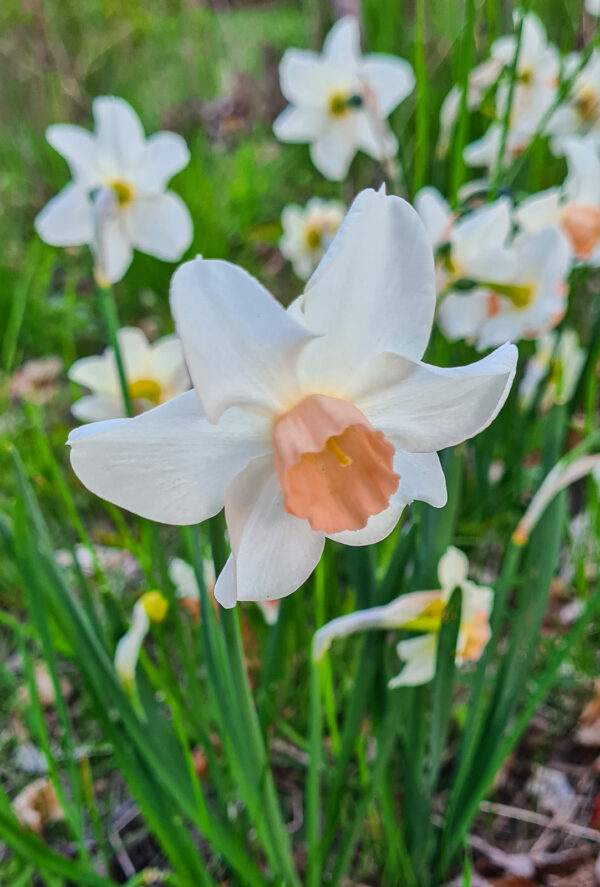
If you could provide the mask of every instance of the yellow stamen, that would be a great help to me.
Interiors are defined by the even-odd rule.
[[[349,467],[352,463],[352,459],[344,452],[336,441],[334,437],[330,437],[326,442],[326,447],[336,458],[342,467]]]
[[[333,92],[329,98],[329,113],[335,117],[341,117],[345,116],[349,113],[350,107],[348,102],[349,96],[347,93],[341,92]]]
[[[591,85],[587,84],[579,89],[575,96],[575,105],[580,118],[585,121],[594,119],[598,116],[599,106],[598,96],[595,90]]]
[[[129,385],[129,393],[132,400],[141,399],[147,400],[156,405],[160,403],[162,393],[160,384],[154,380],[142,378],[131,382]]]
[[[116,196],[119,207],[123,207],[129,204],[133,200],[135,193],[133,186],[129,183],[123,180],[117,179],[113,179],[108,184]]]

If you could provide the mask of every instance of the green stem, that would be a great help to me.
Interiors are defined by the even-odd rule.
[[[424,184],[428,158],[427,152],[428,146],[428,95],[429,89],[427,76],[425,44],[426,40],[426,0],[416,0],[415,17],[414,63],[416,78],[416,98],[415,149],[413,175],[413,195],[417,193]]]
[[[309,737],[309,764],[306,809],[308,852],[307,881],[307,887],[320,887],[322,866],[320,834],[320,778],[322,763],[322,712],[320,698],[320,667],[315,663],[311,661],[310,680]]]
[[[461,74],[460,79],[461,97],[458,124],[456,129],[452,161],[452,172],[451,205],[456,206],[459,190],[463,182],[465,166],[463,153],[467,138],[468,124],[469,120],[468,105],[469,74],[472,67],[474,40],[475,8],[475,0],[466,0],[465,17],[465,25],[460,43],[461,49]]]
[[[515,50],[509,73],[509,88],[502,123],[501,140],[492,177],[488,199],[491,201],[496,198],[500,181],[501,180],[506,147],[515,88],[518,75],[518,64],[521,46],[525,12],[523,8],[520,18],[518,26]]]

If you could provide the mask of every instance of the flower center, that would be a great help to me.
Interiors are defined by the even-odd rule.
[[[312,529],[330,534],[363,528],[371,516],[385,510],[401,479],[393,469],[394,447],[381,432],[374,429],[366,417],[352,404],[341,399],[315,394],[308,396],[276,420],[273,429],[275,464],[283,495],[284,507],[288,513],[308,520]]]
[[[160,404],[162,392],[160,384],[154,380],[142,378],[131,382],[128,385],[130,396],[132,400],[146,400],[156,405]]]
[[[519,310],[524,310],[530,306],[535,300],[537,293],[537,289],[534,283],[522,284],[504,284],[485,281],[480,284],[488,288],[497,296],[503,296],[511,301],[514,307]],[[496,310],[497,314],[499,309],[499,304],[495,305]]]
[[[582,121],[591,121],[597,117],[599,108],[598,96],[596,91],[591,84],[586,84],[578,89],[574,98],[574,103],[578,114]]]
[[[329,95],[328,106],[329,114],[335,118],[340,118],[345,116],[353,110],[360,109],[363,105],[363,98],[359,94],[346,92],[347,91],[336,90]]]
[[[600,208],[571,203],[562,210],[560,218],[561,225],[572,245],[575,255],[582,261],[588,259],[596,246],[600,237]]]
[[[114,193],[117,199],[117,202],[120,208],[125,207],[133,201],[135,195],[135,191],[132,185],[126,181],[118,179],[113,179],[108,184]]]
[[[311,226],[306,230],[305,237],[306,246],[309,250],[314,251],[321,248],[322,244],[322,231],[316,226]]]

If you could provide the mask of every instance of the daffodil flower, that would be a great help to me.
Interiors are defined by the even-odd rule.
[[[568,175],[561,187],[555,187],[533,195],[521,202],[515,211],[515,219],[523,231],[532,233],[549,226],[557,226],[563,231],[574,257],[583,262],[596,265],[600,264],[600,159],[597,143],[589,137],[583,138],[575,136],[563,139],[561,148],[567,159]]]
[[[397,655],[406,663],[400,674],[389,682],[390,688],[427,683],[433,679],[435,672],[437,635],[441,627],[445,607],[456,587],[462,590],[461,620],[456,649],[456,661],[459,665],[478,660],[490,637],[489,619],[494,595],[490,588],[477,586],[468,579],[468,561],[464,553],[450,546],[440,560],[438,567],[438,577],[441,588],[436,591],[419,591],[401,596],[385,606],[358,611],[331,621],[316,632],[312,646],[313,659],[318,662],[328,649],[334,639],[370,629],[402,629],[420,632],[416,637],[398,642]]]
[[[540,338],[536,344],[536,353],[527,363],[523,377],[519,387],[519,398],[522,408],[526,409],[530,407],[540,383],[545,379],[545,389],[540,401],[540,407],[543,412],[547,411],[555,404],[564,404],[570,399],[575,389],[585,362],[585,352],[580,346],[576,330],[566,329],[559,335],[553,331]]]
[[[583,69],[577,73],[569,94],[566,99],[554,113],[548,125],[547,131],[553,138],[553,147],[556,153],[561,153],[564,138],[574,135],[588,135],[600,145],[600,51],[595,49]],[[580,53],[572,53],[565,58],[563,76],[567,78],[573,75],[580,65]]]
[[[171,306],[195,389],[133,419],[107,421],[79,428],[69,436],[72,466],[83,483],[95,493],[146,518],[179,525],[199,523],[225,508],[232,553],[216,584],[215,595],[224,606],[233,607],[237,600],[269,600],[284,597],[302,585],[319,561],[327,537],[351,545],[369,545],[389,535],[406,504],[417,498],[440,508],[448,498],[437,451],[474,436],[493,421],[505,401],[514,376],[517,352],[509,343],[472,366],[443,369],[421,362],[431,330],[435,301],[434,262],[431,248],[419,217],[408,203],[381,190],[360,193],[303,295],[286,312],[254,278],[228,262],[198,258],[179,267],[171,283]]]
[[[136,249],[170,262],[179,259],[191,243],[193,230],[189,212],[181,198],[167,188],[168,181],[188,164],[190,155],[184,140],[173,132],[159,132],[146,139],[139,117],[125,100],[114,97],[99,97],[92,102],[96,127],[94,133],[77,126],[60,124],[49,127],[46,134],[48,142],[65,158],[71,170],[72,181],[38,213],[35,223],[37,232],[44,241],[55,246],[89,245],[94,251],[99,281],[103,285],[120,280],[128,269]]]
[[[166,616],[169,604],[159,591],[149,591],[142,595],[133,608],[131,624],[129,629],[118,642],[115,652],[115,667],[121,681],[128,691],[133,688],[135,680],[135,671],[142,645],[151,625],[161,623]]]
[[[465,292],[451,292],[443,298],[438,310],[438,321],[445,335],[451,340],[463,338],[475,342],[479,349],[489,348],[507,340],[535,339],[549,331],[560,322],[566,309],[568,276],[570,267],[570,251],[564,235],[555,227],[549,227],[531,235],[520,235],[511,245],[507,262],[503,268],[498,267],[493,275],[478,279],[476,288]]]
[[[179,339],[173,335],[166,336],[150,344],[142,330],[135,328],[121,328],[118,333],[119,348],[123,359],[130,398],[137,414],[166,401],[188,389],[190,384]],[[89,389],[94,393],[81,398],[72,405],[72,414],[81,421],[95,421],[124,416],[126,412],[120,385],[116,361],[112,348],[108,348],[102,355],[83,358],[75,362],[69,370],[69,379]]]
[[[357,19],[347,15],[336,23],[326,38],[321,55],[310,51],[290,49],[285,52],[280,67],[280,82],[282,93],[291,104],[274,122],[274,134],[283,142],[309,143],[312,160],[317,169],[329,179],[338,180],[345,178],[356,151],[361,150],[377,160],[393,157],[397,149],[397,141],[385,121],[394,108],[412,92],[415,82],[413,70],[407,61],[390,55],[372,54],[360,56],[360,33]]]
[[[308,279],[319,263],[336,233],[344,217],[346,210],[340,201],[326,201],[319,198],[313,198],[303,207],[294,204],[284,207],[281,219],[283,234],[279,246],[282,255],[290,261],[297,276],[304,280]]]

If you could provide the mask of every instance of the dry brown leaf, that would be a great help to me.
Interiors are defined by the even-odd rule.
[[[17,818],[22,825],[39,835],[46,824],[63,819],[64,814],[52,782],[46,778],[40,778],[26,786],[12,802],[12,808]]]

